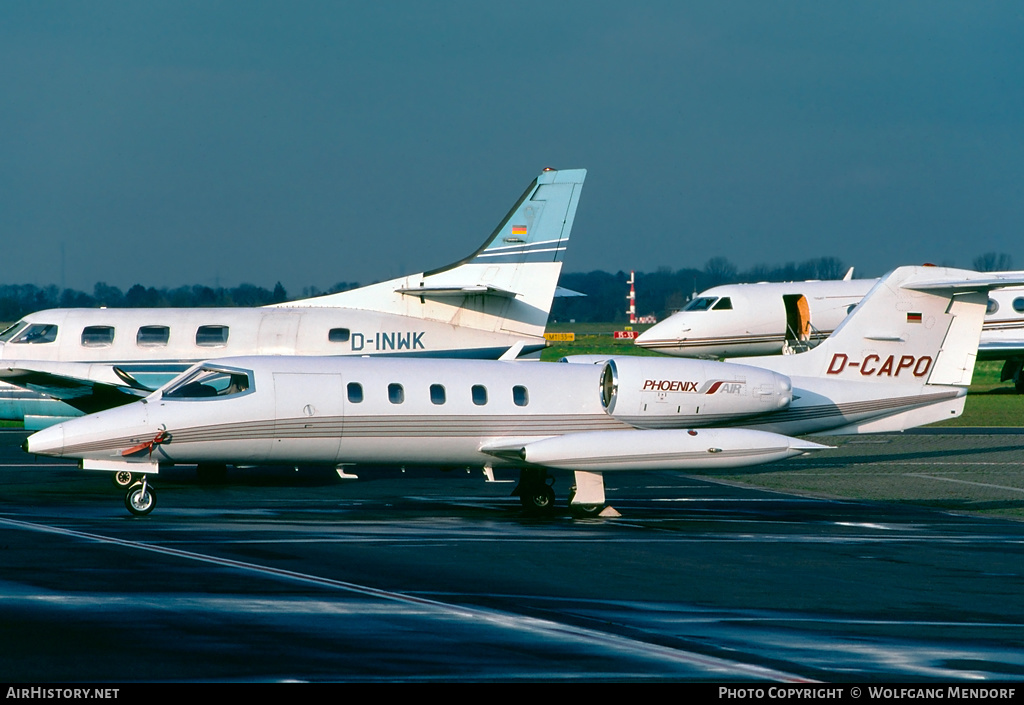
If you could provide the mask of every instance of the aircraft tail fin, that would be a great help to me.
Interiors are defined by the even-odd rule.
[[[894,384],[968,386],[971,380],[990,289],[1016,285],[1024,281],[1024,272],[985,273],[928,266],[910,266],[896,269],[877,283],[827,340],[806,353],[778,358],[757,358],[743,362],[793,376]]]
[[[422,318],[489,331],[504,331],[514,335],[541,338],[546,324],[586,174],[584,169],[562,170],[545,169],[530,185],[481,246],[469,256],[446,266],[345,292],[276,305],[282,307],[347,307]]]

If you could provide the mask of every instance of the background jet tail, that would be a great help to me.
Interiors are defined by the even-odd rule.
[[[534,180],[480,248],[462,260],[440,268],[387,281],[350,291],[277,305],[281,307],[345,307],[403,315],[444,322],[459,326],[540,338],[544,332],[586,174],[584,169],[558,171],[547,169]]]
[[[879,281],[827,340],[806,353],[778,358],[756,358],[744,362],[793,376],[892,384],[969,386],[971,380],[990,289],[1019,284],[1021,272],[993,274],[938,267],[913,266],[898,268]]]

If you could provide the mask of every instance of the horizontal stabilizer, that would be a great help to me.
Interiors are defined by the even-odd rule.
[[[944,280],[940,279],[922,281],[903,284],[904,288],[921,291],[952,290],[958,292],[985,292],[995,289],[1024,285],[1024,271],[1008,271],[995,273],[979,273],[969,278]]]
[[[398,293],[411,296],[430,297],[460,297],[468,295],[486,295],[513,298],[518,296],[517,292],[486,285],[474,284],[465,286],[423,287],[406,287],[395,289]]]

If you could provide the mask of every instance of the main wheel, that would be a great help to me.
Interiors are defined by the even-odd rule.
[[[602,504],[572,504],[578,490],[575,484],[569,490],[568,504],[570,512],[574,517],[581,518],[593,517],[599,515],[606,505]]]
[[[549,485],[541,484],[526,488],[520,492],[520,501],[525,510],[532,513],[547,513],[553,510],[555,506],[555,494],[553,489]]]
[[[595,517],[599,515],[606,505],[600,504],[570,504],[569,508],[572,515],[579,518]]]
[[[125,499],[125,505],[129,512],[136,516],[144,516],[151,512],[155,506],[156,502],[156,495],[153,488],[142,483],[138,483],[130,488],[126,494]]]
[[[122,488],[129,487],[135,479],[132,472],[125,470],[121,470],[113,473],[112,480],[115,486]]]

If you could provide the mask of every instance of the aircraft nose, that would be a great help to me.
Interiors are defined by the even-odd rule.
[[[63,454],[64,440],[64,424],[57,424],[41,430],[28,437],[22,445],[23,450],[29,453],[43,455],[59,456]]]
[[[655,345],[659,343],[674,342],[684,339],[684,334],[691,329],[680,322],[671,321],[671,318],[653,326],[639,335],[635,340],[635,344],[641,347],[646,347]]]

